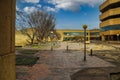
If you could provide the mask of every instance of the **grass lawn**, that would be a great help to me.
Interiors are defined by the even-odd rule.
[[[40,50],[32,49],[21,49],[17,50],[17,51],[22,54],[31,55],[36,53]]]
[[[38,57],[28,56],[21,55],[17,55],[16,58],[16,65],[26,65],[30,66],[34,65],[39,58]]]
[[[36,49],[43,49],[47,47],[49,45],[45,44],[47,45],[38,45],[40,46],[36,45],[32,45],[31,48]]]
[[[34,65],[39,58],[39,57],[32,56],[40,50],[32,49],[28,49],[18,48],[15,50],[21,54],[16,55],[16,65],[21,65],[30,66]]]
[[[15,47],[15,51],[16,49],[17,51],[22,49],[22,47]]]

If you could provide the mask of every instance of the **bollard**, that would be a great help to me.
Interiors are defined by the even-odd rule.
[[[91,48],[90,50],[90,56],[93,56],[92,52],[93,52]]]
[[[68,44],[66,47],[66,48],[68,52]]]
[[[51,47],[51,51],[53,51],[53,47]]]

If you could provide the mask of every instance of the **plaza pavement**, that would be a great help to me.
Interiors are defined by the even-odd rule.
[[[33,56],[35,56],[40,57],[36,64],[32,67],[29,67],[29,70],[28,67],[24,67],[24,69],[22,70],[26,71],[26,76],[24,75],[25,80],[71,80],[70,77],[72,75],[77,72],[77,71],[82,70],[85,68],[94,68],[99,67],[97,68],[104,67],[114,67],[116,66],[112,64],[101,59],[94,56],[89,56],[87,53],[87,61],[85,62],[84,63],[83,58],[84,54],[82,48],[83,50],[83,44],[81,43],[77,44],[79,43],[71,43],[67,44],[69,45],[69,50],[71,51],[67,51],[65,50],[66,48],[66,44],[67,43],[63,42],[60,47],[55,49],[52,51],[48,50],[44,50],[40,51]],[[21,77],[19,78],[18,76],[19,79],[17,80],[22,80],[24,79],[20,79]],[[20,68],[19,66],[18,69]]]
[[[48,75],[45,75],[47,76],[43,78],[43,76],[41,79],[39,78],[41,80],[72,80],[70,79],[70,75],[71,75],[76,72],[85,68],[94,67],[115,67],[115,66],[105,61],[94,56],[92,57],[87,55],[87,60],[85,63],[83,60],[83,52],[79,51],[73,51],[67,52],[63,51],[59,50],[61,51],[56,50],[56,51],[49,52],[47,51],[41,52],[35,55],[41,57],[40,59],[35,66],[39,66],[40,63],[41,65],[41,63],[46,65],[48,68]]]

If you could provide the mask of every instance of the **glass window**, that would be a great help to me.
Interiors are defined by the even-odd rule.
[[[113,26],[108,26],[101,28],[100,29],[101,32],[111,30],[120,30],[120,25],[111,25]]]
[[[99,32],[91,32],[90,35],[99,35]]]
[[[80,36],[84,35],[84,32],[64,32],[63,34],[67,36],[67,35],[72,36]]]

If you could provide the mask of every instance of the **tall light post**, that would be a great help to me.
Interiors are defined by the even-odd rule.
[[[67,38],[67,44],[66,49],[68,52],[68,40]],[[68,36],[69,36],[68,32],[67,35]]]
[[[83,25],[84,33],[84,61],[86,61],[86,33],[87,25]]]
[[[51,43],[51,51],[53,51],[53,47],[52,40],[54,36],[53,31],[50,31],[50,35]]]

